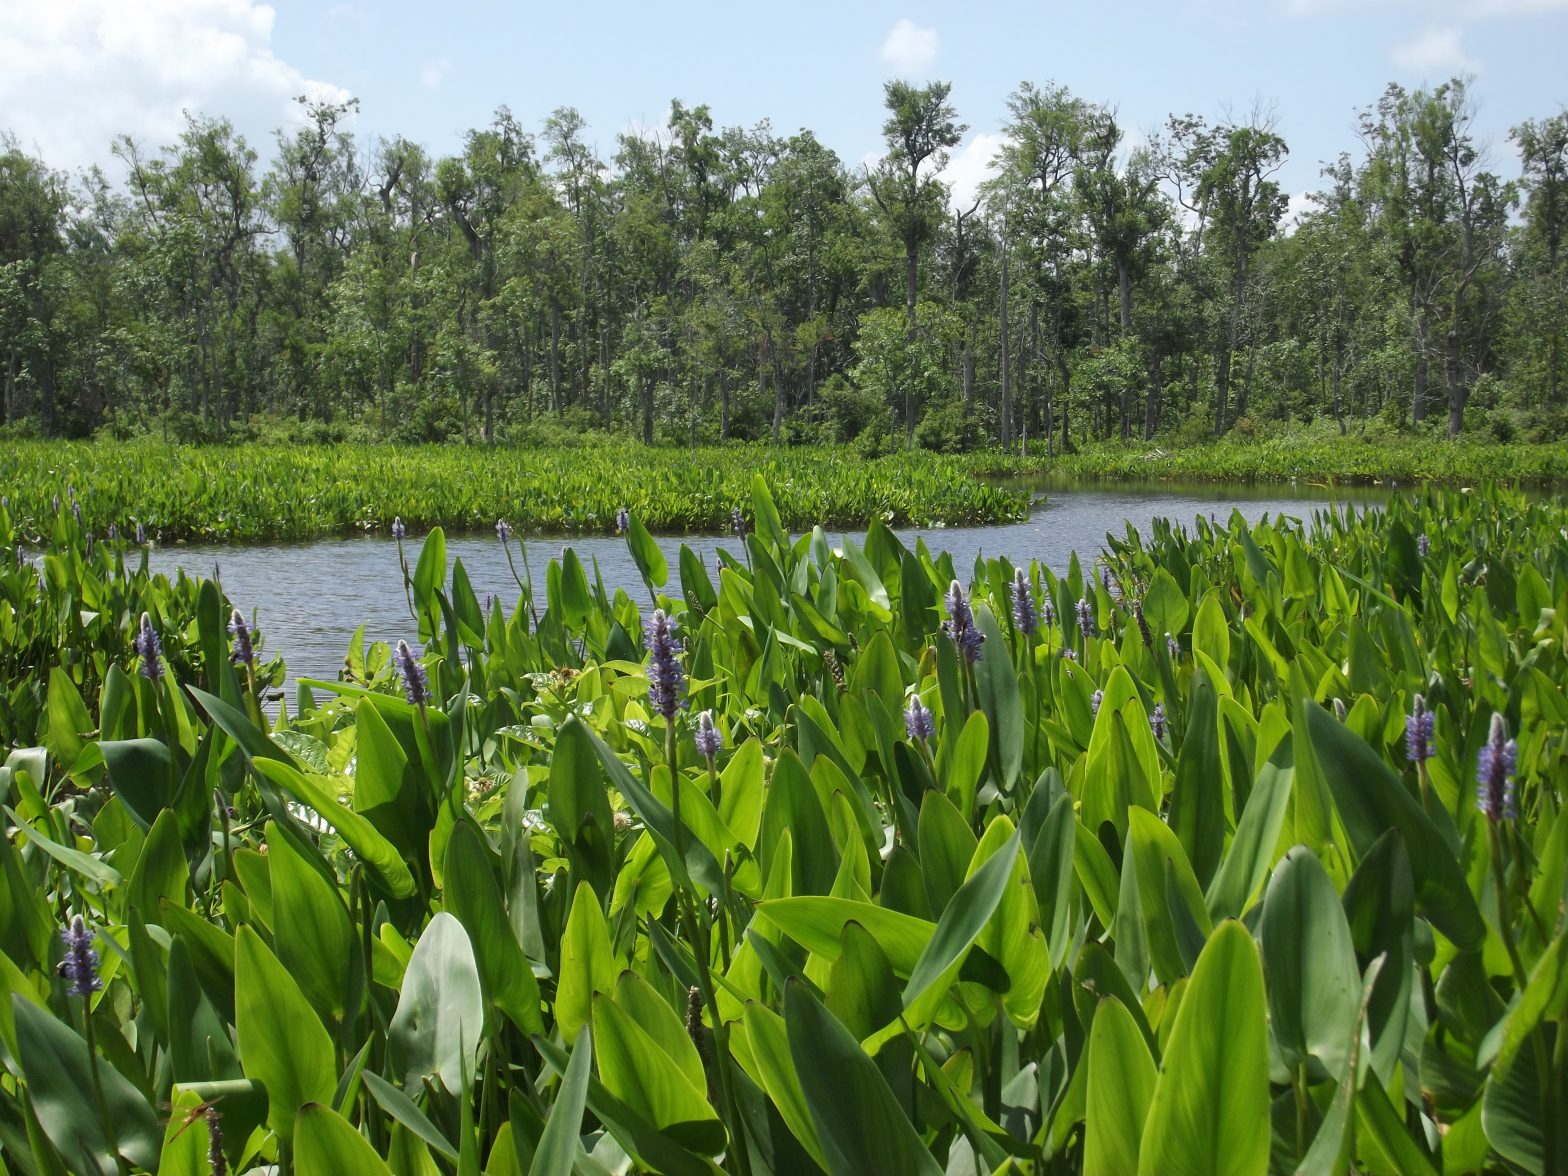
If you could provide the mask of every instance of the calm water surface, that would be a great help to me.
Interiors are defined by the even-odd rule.
[[[292,677],[336,677],[353,631],[363,622],[368,639],[413,641],[417,631],[408,614],[393,540],[381,535],[281,545],[237,546],[174,546],[153,551],[153,570],[211,575],[216,563],[226,595],[248,615],[254,610],[270,656],[282,652]],[[1386,489],[1305,486],[1232,487],[1117,484],[1052,490],[1026,521],[1004,525],[900,530],[897,537],[910,548],[921,537],[933,552],[949,551],[961,573],[981,555],[1023,562],[1036,558],[1055,569],[1064,569],[1075,550],[1086,563],[1102,548],[1107,532],[1121,534],[1127,523],[1142,531],[1158,516],[1189,524],[1201,514],[1226,518],[1234,508],[1253,521],[1266,514],[1309,519],[1313,511],[1331,504],[1372,506],[1386,499]],[[597,536],[532,538],[528,542],[529,559],[542,596],[543,568],[567,546],[574,547],[591,575],[596,560],[608,592],[622,587],[638,599],[646,593],[623,538]],[[494,592],[510,606],[519,591],[495,535],[448,535],[448,559],[461,558],[477,595]],[[659,536],[675,578],[680,544],[688,544],[711,569],[716,548],[734,545],[731,538],[704,535]],[[411,566],[419,551],[419,537],[411,534],[405,542]]]

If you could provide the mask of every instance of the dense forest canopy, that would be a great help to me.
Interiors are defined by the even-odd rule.
[[[401,137],[363,142],[348,129],[357,104],[305,101],[301,129],[279,133],[270,165],[222,118],[191,115],[177,142],[157,148],[122,137],[112,147],[126,178],[117,186],[98,169],[72,178],[0,139],[0,428],[11,435],[159,434],[181,440],[238,440],[281,425],[315,435],[479,442],[599,428],[653,440],[860,440],[862,447],[1072,446],[1087,438],[1195,438],[1301,420],[1557,439],[1568,424],[1563,347],[1568,328],[1568,111],[1522,122],[1491,157],[1473,133],[1473,87],[1459,78],[1426,91],[1392,85],[1362,112],[1353,147],[1327,166],[1309,209],[1291,219],[1276,174],[1289,151],[1271,116],[1172,116],[1160,135],[1132,148],[1114,110],[1052,85],[1022,84],[1010,97],[998,167],[970,207],[955,207],[941,169],[965,129],[947,83],[888,83],[882,162],[850,168],[810,133],[716,126],[710,108],[674,102],[660,132],[618,136],[612,157],[600,158],[577,111],[556,109],[534,135],[505,107],[445,159]]]

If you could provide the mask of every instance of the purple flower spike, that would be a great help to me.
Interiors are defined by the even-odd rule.
[[[929,740],[934,732],[934,719],[932,713],[922,702],[917,694],[911,698],[910,704],[904,713],[906,729],[906,736],[911,740]]]
[[[1430,541],[1427,534],[1423,533],[1417,537],[1417,545],[1420,556],[1424,559],[1430,555]]]
[[[733,507],[731,513],[731,530],[738,537],[744,537],[747,532],[747,526],[743,513],[739,507]]]
[[[1048,591],[1043,599],[1043,606],[1041,610],[1041,620],[1044,625],[1048,627],[1053,626],[1056,622],[1056,616],[1052,599]]]
[[[1481,812],[1493,823],[1516,817],[1515,796],[1515,775],[1517,756],[1517,745],[1515,739],[1505,739],[1506,732],[1502,715],[1493,714],[1488,741],[1479,751],[1477,774],[1478,785],[1477,804]]]
[[[499,540],[504,547],[509,541],[511,532],[508,525],[504,519],[498,519],[495,526],[495,529]]]
[[[406,528],[400,516],[395,516],[390,528],[391,535],[396,541],[401,542],[406,536]]]
[[[723,736],[714,723],[712,710],[705,710],[699,714],[694,739],[698,750],[708,761],[711,767],[723,743]]]
[[[1019,632],[1025,634],[1033,634],[1037,626],[1038,618],[1034,603],[1032,588],[1022,568],[1017,568],[1015,572],[1012,588],[1012,608],[1014,622]]]
[[[138,521],[135,528],[136,544],[143,547],[147,542],[145,529],[142,523]]]
[[[617,510],[615,518],[615,530],[617,534],[625,534],[629,531],[630,517],[629,512],[627,508],[623,506]]]
[[[984,638],[975,625],[973,614],[962,586],[957,580],[953,580],[945,599],[950,619],[942,624],[943,631],[948,635],[967,662],[973,664],[980,660]]]
[[[1407,758],[1418,765],[1431,758],[1435,729],[1435,716],[1426,708],[1423,696],[1419,693],[1414,696],[1412,712],[1407,718],[1406,727],[1406,746]]]
[[[143,677],[155,682],[162,676],[163,668],[160,659],[162,654],[161,639],[152,625],[149,614],[145,612],[141,615],[139,631],[133,641],[133,649],[142,659],[140,670]]]
[[[1151,730],[1156,739],[1164,739],[1166,726],[1166,716],[1162,703],[1157,703],[1150,717]]]
[[[1094,608],[1086,596],[1078,601],[1076,607],[1076,612],[1079,629],[1084,636],[1093,636],[1095,632]]]
[[[655,711],[669,722],[685,704],[685,689],[684,674],[678,659],[682,647],[674,632],[674,623],[662,609],[656,609],[645,625],[645,637],[648,649],[648,672],[650,700]]]
[[[1097,716],[1103,701],[1104,691],[1097,689],[1091,696],[1091,715]]]
[[[1173,661],[1179,660],[1181,653],[1181,649],[1180,645],[1170,632],[1166,632],[1166,641],[1168,656]]]
[[[427,673],[405,640],[399,640],[394,656],[394,663],[397,671],[403,682],[406,699],[412,706],[424,707],[430,700],[430,691]]]
[[[237,665],[243,665],[254,669],[254,652],[251,631],[240,611],[236,607],[231,614],[231,621],[228,628],[234,640],[230,663]]]
[[[99,954],[93,946],[95,935],[80,916],[73,916],[70,926],[60,933],[66,949],[65,957],[60,966],[60,974],[73,982],[68,990],[68,995],[87,997],[104,986],[98,974]]]

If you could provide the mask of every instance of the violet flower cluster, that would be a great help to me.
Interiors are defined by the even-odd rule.
[[[1516,787],[1517,745],[1515,739],[1507,738],[1503,717],[1499,714],[1493,714],[1489,736],[1478,755],[1477,774],[1477,807],[1493,824],[1516,816]]]
[[[406,641],[400,639],[394,655],[395,667],[404,685],[405,697],[410,704],[422,708],[429,702],[431,697],[427,673]]]
[[[976,626],[972,611],[962,586],[957,580],[953,580],[946,596],[946,604],[950,619],[942,624],[942,628],[952,641],[966,661],[972,664],[980,660],[984,638]]]
[[[655,711],[669,721],[685,704],[685,687],[684,674],[678,659],[682,647],[675,635],[675,622],[661,609],[656,609],[645,625],[645,637],[648,650],[648,672],[650,700]]]
[[[1038,617],[1034,602],[1032,588],[1023,569],[1017,568],[1011,588],[1012,598],[1012,608],[1014,623],[1020,633],[1032,634],[1037,627]]]
[[[931,712],[916,694],[911,699],[909,706],[904,712],[906,735],[910,740],[928,741],[934,733],[934,719]]]
[[[143,660],[139,671],[145,679],[155,682],[161,678],[163,671],[161,661],[162,649],[160,637],[152,625],[148,612],[142,612],[139,630],[133,641],[133,649]]]

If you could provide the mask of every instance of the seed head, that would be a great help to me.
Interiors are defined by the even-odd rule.
[[[208,1105],[204,1113],[209,1135],[208,1160],[211,1176],[228,1176],[229,1169],[224,1149],[224,1138],[221,1126],[221,1114],[215,1106]]]
[[[1493,823],[1516,817],[1515,798],[1515,775],[1517,755],[1517,745],[1515,739],[1507,738],[1504,721],[1500,713],[1492,716],[1489,738],[1479,752],[1477,772],[1478,789],[1477,800],[1478,809]]]
[[[1152,651],[1155,646],[1153,634],[1145,616],[1142,600],[1134,600],[1132,606],[1135,620],[1146,648]]]
[[[1043,598],[1043,605],[1041,611],[1041,620],[1044,625],[1048,627],[1053,626],[1056,622],[1056,617],[1053,600],[1048,591]]]
[[[60,974],[73,982],[67,993],[72,996],[87,996],[102,989],[103,985],[98,973],[99,955],[93,946],[94,934],[79,914],[72,918],[70,925],[60,933],[66,949],[65,957],[60,966]]]
[[[155,682],[162,676],[163,668],[160,659],[162,654],[161,639],[152,625],[148,612],[142,612],[138,634],[133,640],[133,650],[143,658],[140,670],[143,677]]]
[[[929,740],[934,732],[934,719],[932,713],[923,703],[918,695],[914,695],[904,713],[907,737],[911,740]]]
[[[135,532],[136,542],[138,546],[144,546],[146,543],[146,533],[142,523],[139,520],[136,524]]]

